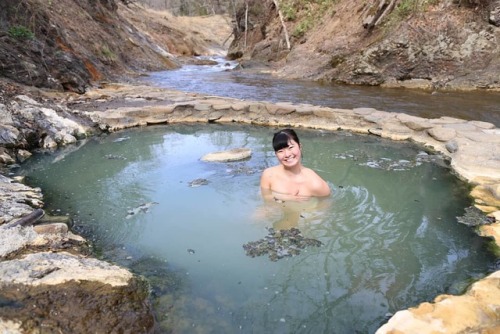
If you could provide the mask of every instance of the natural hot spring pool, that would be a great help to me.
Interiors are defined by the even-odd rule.
[[[333,197],[318,207],[306,208],[290,223],[290,213],[286,211],[287,224],[296,224],[305,237],[317,239],[324,244],[319,247],[307,247],[297,256],[283,258],[273,263],[267,256],[247,257],[242,244],[260,239],[268,234],[267,228],[282,225],[285,214],[279,206],[264,207],[259,194],[259,176],[264,167],[277,164],[270,142],[274,128],[212,124],[138,128],[91,139],[77,151],[35,156],[18,173],[27,175],[29,183],[43,188],[49,213],[73,215],[77,231],[94,241],[97,255],[130,268],[150,280],[158,322],[162,332],[185,333],[373,333],[393,312],[430,300],[440,293],[461,293],[468,284],[494,270],[495,258],[488,251],[486,241],[456,220],[469,204],[467,187],[450,174],[438,157],[426,154],[412,144],[386,141],[374,137],[298,129],[304,151],[304,164],[318,171],[332,185]],[[199,161],[204,154],[236,147],[252,148],[253,156],[249,160],[231,163],[210,163]],[[188,186],[194,179],[206,179],[208,184],[192,187]]]

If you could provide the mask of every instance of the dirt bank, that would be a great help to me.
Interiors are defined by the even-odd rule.
[[[223,53],[222,43],[230,34],[228,18],[219,15],[196,18],[175,17],[166,12],[155,12],[131,3],[128,7],[113,0],[85,1],[59,0],[46,1],[42,0],[4,0],[0,5],[0,76],[24,85],[83,93],[87,88],[102,81],[113,80],[126,80],[140,75],[144,72],[177,68],[184,62],[192,60],[191,56],[218,54]]]
[[[303,78],[348,84],[450,90],[500,90],[500,23],[497,17],[500,12],[500,1],[392,1],[380,0],[368,2],[361,0],[320,1],[298,2],[283,0],[278,2],[268,1],[251,1],[248,10],[242,7],[239,13],[237,36],[230,47],[229,56],[247,61],[250,67],[255,60],[264,63],[277,75],[290,78]]]

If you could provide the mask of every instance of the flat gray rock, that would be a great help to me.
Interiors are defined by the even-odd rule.
[[[206,154],[201,159],[202,161],[213,162],[225,162],[238,161],[246,159],[252,156],[252,152],[249,148],[237,148],[233,149],[224,151],[220,151]]]

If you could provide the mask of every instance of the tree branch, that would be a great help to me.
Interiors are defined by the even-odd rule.
[[[290,50],[291,48],[289,37],[286,26],[284,22],[283,16],[280,9],[278,2],[278,0],[273,0],[274,3],[280,19],[282,26],[284,30],[285,37],[287,46],[287,49]]]

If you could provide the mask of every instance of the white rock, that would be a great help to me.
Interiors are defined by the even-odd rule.
[[[127,270],[100,260],[92,258],[86,258],[63,252],[59,253],[45,252],[26,255],[24,258],[0,262],[0,282],[14,284],[18,283],[28,285],[55,285],[64,283],[72,280],[81,281],[96,281],[116,286],[126,286],[133,275]]]
[[[238,148],[224,151],[220,151],[207,154],[201,158],[202,161],[213,162],[226,162],[237,161],[245,159],[251,157],[252,153],[251,149],[243,148]]]

